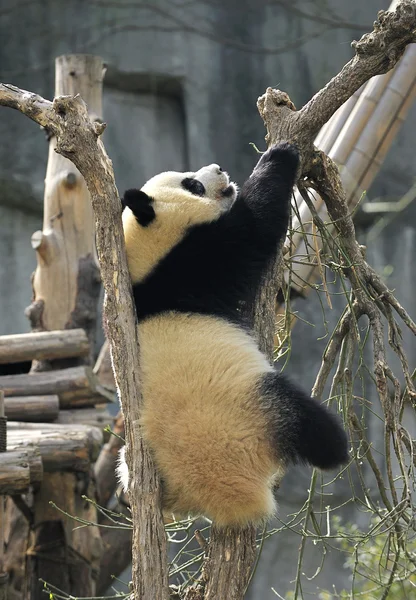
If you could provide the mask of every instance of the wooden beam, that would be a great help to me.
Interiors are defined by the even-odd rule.
[[[34,330],[84,329],[90,341],[90,355],[81,361],[92,365],[96,330],[100,282],[95,246],[95,223],[89,194],[83,177],[70,161],[57,154],[58,139],[48,125],[49,157],[45,183],[43,230],[32,236],[32,246],[36,252],[37,268],[32,279],[33,301],[26,313]],[[8,548],[15,559],[10,570],[23,572],[25,599],[43,600],[45,596],[42,578],[74,597],[93,597],[95,593],[95,574],[99,568],[101,548],[98,527],[76,528],[72,519],[62,514],[50,505],[51,500],[72,515],[93,522],[97,519],[96,508],[81,497],[84,493],[91,498],[95,497],[92,478],[80,477],[78,473],[62,472],[45,473],[42,485],[33,498],[33,525],[30,532],[31,544],[35,551],[27,555],[26,572],[17,555],[19,543],[15,536]],[[78,54],[56,58],[56,96],[80,95],[88,105],[88,124],[101,130],[103,63],[99,57]],[[66,468],[88,472],[89,462],[95,454],[95,443],[83,433],[77,443],[81,426],[72,426],[68,434],[66,453],[60,443],[54,456],[54,445],[60,440],[50,437],[57,434],[40,432],[38,441],[46,469]],[[61,407],[91,405],[112,399],[103,389],[91,384],[92,378],[85,382],[85,374],[79,373],[81,390],[71,390],[72,401],[64,388],[59,393]],[[32,372],[62,369],[61,361],[45,359],[32,361]],[[74,367],[80,364],[80,359],[64,359],[66,367]],[[45,394],[27,389],[17,395]],[[88,390],[88,399],[82,398],[83,388]],[[101,431],[89,429],[96,432],[101,441]],[[54,431],[63,431],[55,424]],[[58,393],[53,389],[49,393]]]
[[[78,408],[72,409],[60,410],[55,423],[71,425],[80,424],[96,427],[102,429],[107,426],[112,426],[114,421],[114,416],[109,413],[107,406],[95,406],[97,407]]]
[[[8,451],[1,454],[0,481],[0,494],[7,494],[11,495],[24,493],[28,491],[30,486],[38,484],[42,481],[43,473],[42,459],[39,453],[34,449],[19,449]]]
[[[5,411],[6,415],[9,420],[17,421],[42,422],[55,421],[59,414],[59,397],[56,395],[43,395],[39,396],[17,396],[5,398]]]
[[[0,389],[3,389],[6,397],[13,396],[59,395],[60,408],[92,406],[97,403],[110,402],[114,401],[114,394],[105,389],[98,381],[97,377],[93,374],[91,368],[84,366],[65,369],[33,373],[28,374],[10,375],[0,377]]]
[[[23,334],[9,335],[0,336],[0,364],[4,364],[34,360],[55,359],[59,359],[71,357],[87,356],[90,350],[90,348],[87,336],[83,329],[72,329],[74,330],[46,331]]]
[[[100,430],[94,427],[79,425],[75,426],[69,425],[24,423],[20,422],[9,422],[8,427],[8,450],[21,450],[30,447],[37,447],[43,462],[44,472],[71,471],[89,472],[91,463],[96,460],[102,444],[102,434]]]

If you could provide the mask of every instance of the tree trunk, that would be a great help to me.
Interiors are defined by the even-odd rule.
[[[86,331],[90,344],[89,364],[93,363],[98,298],[100,290],[100,277],[96,257],[93,213],[89,194],[84,179],[72,162],[55,152],[57,138],[51,137],[49,145],[49,154],[45,185],[43,230],[35,232],[32,237],[32,246],[36,252],[38,264],[33,277],[33,301],[26,311],[34,331],[71,329],[80,328]],[[101,58],[85,55],[68,55],[56,58],[56,70],[55,95],[74,95],[79,93],[87,103],[92,120],[102,119],[102,94],[103,64]],[[45,364],[36,362],[32,366],[32,370],[45,370]]]
[[[85,352],[86,343],[80,340],[80,350],[67,352],[57,339],[55,344],[58,355],[39,352],[38,360],[32,362],[32,372],[93,363],[93,359],[100,281],[96,258],[94,221],[89,193],[83,178],[72,162],[55,152],[56,138],[51,136],[45,186],[43,230],[33,233],[32,244],[37,256],[37,267],[33,277],[33,301],[26,311],[33,330],[38,332],[71,329],[84,329],[88,337],[89,351]],[[13,590],[15,596],[26,586],[26,598],[32,600],[45,600],[44,588],[40,578],[74,596],[93,596],[100,561],[101,541],[98,528],[92,527],[74,530],[74,522],[49,505],[51,500],[72,515],[96,522],[96,510],[80,498],[83,493],[94,497],[94,490],[89,481],[89,473],[63,472],[45,473],[40,490],[34,494],[32,510],[34,523],[31,529],[25,576],[21,565],[17,564],[23,549],[18,539],[30,529],[27,522],[17,517],[12,501],[8,500],[8,518],[19,528],[19,536],[10,531],[9,554],[15,562],[7,567],[20,575],[12,584],[19,587]],[[102,94],[103,64],[100,58],[86,55],[60,56],[56,61],[56,95],[81,94],[88,104],[91,118],[98,119],[102,112],[101,100]],[[71,465],[82,460],[90,471],[88,450],[79,450],[79,461],[74,455],[71,447],[66,462]],[[38,344],[42,337],[31,339]]]
[[[36,251],[38,264],[33,279],[33,301],[27,312],[33,330],[57,330],[81,328],[86,331],[90,345],[90,352],[86,359],[67,359],[33,362],[32,372],[60,366],[73,366],[82,361],[92,365],[94,353],[97,307],[100,288],[100,277],[96,259],[94,221],[90,197],[84,178],[70,161],[55,152],[56,138],[51,136],[45,185],[43,230],[32,235],[32,246]],[[89,473],[80,480],[72,472],[45,474],[41,489],[34,497],[34,527],[32,535],[32,546],[27,555],[27,585],[26,596],[28,600],[44,600],[44,588],[40,578],[74,596],[94,596],[100,556],[100,535],[95,527],[74,530],[72,522],[50,506],[51,499],[69,514],[96,521],[96,510],[81,500],[81,494],[87,494]],[[69,55],[56,58],[55,96],[80,94],[87,102],[91,119],[96,120],[102,117],[102,98],[103,64],[101,58],[85,55]]]

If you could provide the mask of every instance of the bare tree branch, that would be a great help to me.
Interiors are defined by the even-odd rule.
[[[289,0],[268,0],[267,4],[271,6],[276,5],[282,6],[286,10],[306,20],[316,22],[322,24],[327,25],[333,29],[350,29],[356,31],[367,31],[368,26],[363,24],[350,22],[336,16],[336,18],[330,18],[324,15],[328,8],[326,5],[323,10],[321,6],[316,6],[317,13],[313,14],[303,10]]]
[[[259,99],[258,107],[268,132],[266,140],[270,144],[282,139],[295,141],[302,149],[303,171],[307,170],[304,159],[313,160],[312,141],[321,128],[342,104],[371,77],[388,72],[397,64],[408,44],[416,41],[416,5],[414,0],[402,0],[394,12],[379,11],[378,19],[374,24],[374,31],[366,34],[357,42],[353,42],[352,46],[355,50],[355,55],[333,79],[322,89],[299,111],[293,112],[294,107],[285,93],[271,88]]]
[[[329,158],[316,150],[313,144],[314,138],[321,127],[332,115],[362,84],[375,75],[386,72],[393,68],[402,55],[407,44],[416,40],[416,3],[412,0],[403,0],[392,13],[381,11],[373,33],[367,34],[355,45],[356,55],[329,84],[298,112],[286,93],[269,88],[258,102],[258,108],[267,129],[266,139],[269,145],[288,139],[300,148],[302,162],[299,180],[304,186],[304,179],[322,195],[331,218],[337,227],[341,237],[341,242],[349,260],[345,267],[345,273],[350,279],[355,297],[352,302],[352,310],[346,313],[335,333],[314,387],[315,395],[320,396],[344,339],[351,333],[353,325],[362,314],[368,314],[373,331],[374,367],[376,384],[386,421],[386,452],[388,451],[394,416],[387,392],[387,379],[390,374],[385,355],[382,318],[391,306],[400,316],[412,332],[416,332],[416,326],[379,277],[365,261],[360,247],[355,238],[355,231],[337,167]],[[257,316],[257,333],[264,351],[270,351],[275,315],[275,299],[282,280],[277,276],[281,270],[281,252],[264,277],[264,286],[252,313]],[[238,556],[229,554],[232,565],[227,565],[227,569],[239,569],[241,573],[247,572],[254,557],[248,552],[245,556],[240,552]],[[217,558],[224,555],[229,539],[220,537],[225,533],[213,529],[211,543],[217,547]],[[241,594],[232,595],[236,589],[225,585],[217,590],[218,597],[242,598]],[[415,401],[414,387],[406,365],[402,362],[407,386],[406,393]],[[389,472],[390,487],[394,488],[393,477]],[[230,533],[232,539],[237,540],[239,532]],[[246,542],[250,539],[249,530],[245,530]],[[368,298],[368,288],[373,298]],[[384,306],[380,312],[380,301]]]
[[[169,599],[166,550],[166,538],[160,510],[160,484],[149,452],[141,440],[139,424],[141,400],[139,380],[139,348],[138,331],[131,291],[131,284],[124,247],[124,238],[121,220],[121,206],[115,184],[112,166],[99,139],[105,128],[104,124],[91,122],[84,101],[78,96],[61,96],[50,102],[36,95],[9,85],[0,84],[0,105],[7,106],[18,110],[50,131],[57,139],[57,152],[70,159],[77,167],[84,177],[90,192],[96,220],[96,238],[102,278],[106,294],[104,309],[117,385],[125,419],[128,464],[131,475],[129,494],[133,520],[133,584],[137,598],[156,598],[163,600]]]

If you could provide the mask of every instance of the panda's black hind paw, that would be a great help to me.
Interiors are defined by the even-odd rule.
[[[139,224],[144,227],[148,226],[154,219],[156,215],[153,206],[153,199],[141,190],[135,189],[130,189],[125,192],[121,201],[123,211],[126,206],[131,210]]]

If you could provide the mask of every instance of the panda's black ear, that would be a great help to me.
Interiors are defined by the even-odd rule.
[[[154,199],[141,190],[135,189],[130,189],[125,192],[121,201],[122,203],[122,209],[128,207],[132,212],[139,224],[146,228],[154,219],[156,215],[153,206]]]

